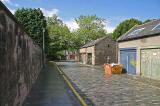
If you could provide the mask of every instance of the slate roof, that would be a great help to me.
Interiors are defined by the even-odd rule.
[[[80,48],[84,48],[89,47],[91,46],[95,46],[93,45],[97,44],[104,39],[111,36],[108,35],[107,36],[97,39],[87,43]]]
[[[140,25],[136,25],[134,26],[128,31],[117,39],[118,42],[131,40],[141,38],[152,36],[154,36],[160,34],[160,29],[152,30],[153,28],[159,24],[160,24],[160,19],[156,19],[158,20],[154,20],[150,22]],[[142,31],[137,34],[133,35],[129,34],[136,30],[138,29],[142,29],[140,28],[144,28]]]

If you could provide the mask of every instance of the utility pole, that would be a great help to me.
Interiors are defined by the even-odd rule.
[[[45,59],[44,61],[45,53],[45,37],[44,39],[45,28],[43,28],[43,46],[42,57],[43,65],[43,69],[45,66],[45,62],[44,64]]]

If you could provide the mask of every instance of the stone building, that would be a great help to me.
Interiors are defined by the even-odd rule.
[[[112,63],[115,62],[113,63],[117,62],[116,53],[116,43],[112,38],[111,36],[106,36],[102,38],[100,38],[98,39],[90,42],[86,44],[79,49],[79,60],[84,64],[99,65],[101,65],[107,62],[107,60],[108,58],[108,62]]]
[[[75,60],[76,58],[75,53],[76,55],[76,52],[70,51],[65,51],[65,53],[64,53],[67,61],[68,60]]]
[[[136,25],[130,29],[130,30],[120,37],[118,39],[118,48],[119,46],[118,55],[118,62],[124,65],[124,71],[125,69],[127,73],[132,74],[138,74],[142,76],[154,79],[160,79],[160,19],[156,20],[152,20],[152,21],[145,24],[140,25]]]

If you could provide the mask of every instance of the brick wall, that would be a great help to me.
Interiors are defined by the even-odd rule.
[[[42,69],[42,51],[40,47],[36,45],[33,41],[23,29],[21,25],[19,24],[18,23],[14,17],[4,5],[0,2],[0,106],[21,106],[26,96],[30,90],[37,77],[39,73]]]

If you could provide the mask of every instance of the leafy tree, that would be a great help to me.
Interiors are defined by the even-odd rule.
[[[49,46],[49,57],[52,58],[56,58],[60,51],[67,50],[69,47],[70,41],[68,37],[70,37],[70,32],[68,28],[65,24],[63,24],[62,20],[61,20],[55,15],[52,17],[48,17],[47,20],[47,28],[49,32],[50,41]]]
[[[69,49],[73,51],[76,50],[78,50],[83,44],[82,40],[83,42],[83,38],[80,36],[82,35],[80,35],[76,32],[72,32],[71,35],[70,39],[71,41],[70,48]]]
[[[126,20],[120,23],[114,31],[113,34],[113,39],[115,39],[115,40],[122,35],[132,28],[134,25],[139,24],[137,25],[142,24],[142,22],[136,19],[132,18],[133,19]]]
[[[49,27],[54,26],[63,26],[63,23],[61,19],[60,19],[55,15],[51,16],[53,17],[47,17],[47,25],[48,27],[51,26]]]
[[[42,45],[43,41],[43,30],[41,29],[46,28],[46,24],[45,17],[43,15],[42,11],[40,9],[22,8],[23,9],[19,9],[14,13],[16,14],[14,14],[17,19],[24,27],[27,32],[28,32],[32,39],[34,39],[36,43],[42,47],[43,43]],[[46,29],[45,34],[45,41],[46,51],[48,47],[48,43],[49,39],[47,32],[48,32]]]
[[[144,20],[143,24],[146,23],[151,22],[149,21],[153,21],[149,19],[145,21]]]
[[[72,37],[73,43],[75,48],[78,49],[79,47],[92,40],[94,40],[98,38],[102,37],[106,35],[106,33],[104,29],[104,27],[105,19],[100,18],[95,15],[88,16],[84,16],[83,15],[79,16],[79,17],[75,19],[77,23],[79,26],[78,30],[72,33],[72,35],[73,39]]]

